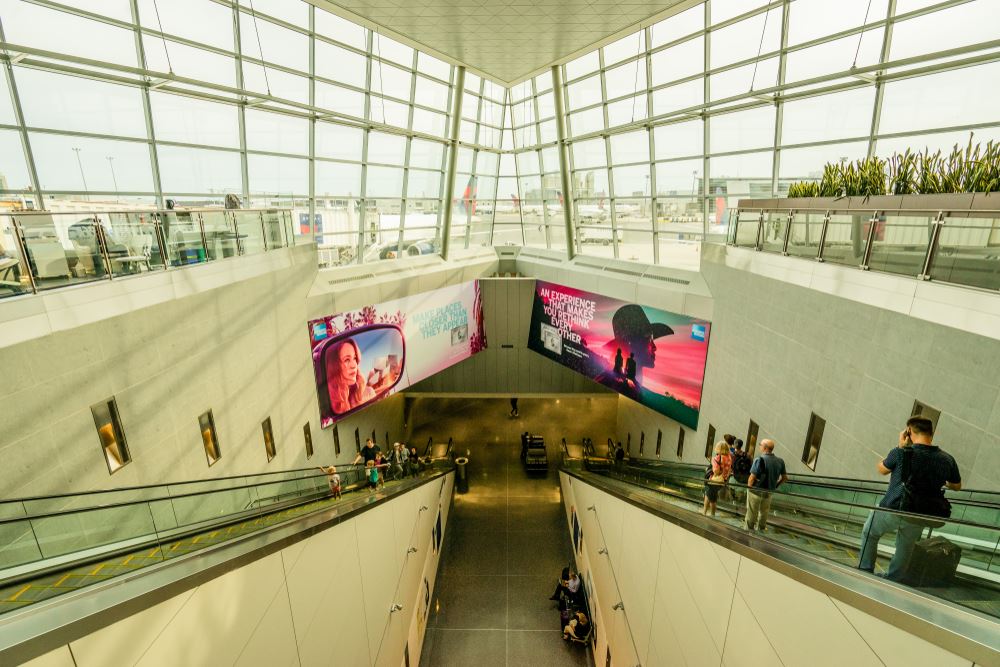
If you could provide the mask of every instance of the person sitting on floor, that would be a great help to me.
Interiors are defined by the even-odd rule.
[[[563,630],[563,640],[569,640],[573,639],[582,641],[586,639],[590,631],[590,627],[589,620],[586,615],[581,611],[577,611],[570,619],[568,623]]]
[[[564,593],[568,595],[569,593],[567,586],[570,577],[571,569],[568,567],[564,567],[562,571],[554,592],[549,599],[553,601],[560,601]]]

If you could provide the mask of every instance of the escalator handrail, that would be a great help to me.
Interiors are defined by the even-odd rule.
[[[870,480],[824,476],[801,474],[789,474],[789,483],[793,483],[821,488],[829,488],[846,490],[858,492],[883,493],[889,484],[881,480]],[[696,472],[700,475],[705,469],[703,465],[684,462],[660,461],[653,461],[646,459],[639,459],[636,461],[649,468],[685,468]],[[996,502],[951,496],[949,500],[953,504],[1000,509],[1000,497]],[[814,481],[809,478],[816,478],[869,484],[879,487],[878,489],[869,489],[842,484]],[[1000,492],[988,491],[982,491],[974,489],[963,489],[952,493],[961,495],[970,494],[1000,495]]]
[[[28,496],[16,498],[0,499],[0,505],[12,503],[33,502],[63,498],[152,489],[173,486],[177,486],[252,477],[261,477],[316,470],[318,466],[260,473],[251,473],[175,482],[164,482],[146,485],[126,486],[121,487],[35,496]],[[362,468],[361,464],[338,464],[338,472],[341,466]],[[287,479],[287,481],[308,478],[304,476]],[[147,498],[146,500],[158,500],[164,498]],[[274,483],[264,481],[260,483]]]
[[[265,481],[255,484],[250,484],[196,492],[159,497],[138,499],[100,505],[94,505],[29,515],[0,519],[0,526],[36,519],[41,519],[95,511],[170,500],[188,498],[223,492],[235,491],[281,483],[285,481],[297,481],[311,479],[319,477],[327,477],[326,473],[321,473],[288,480]],[[360,472],[363,467],[359,465],[356,470]]]
[[[943,518],[917,514],[891,508],[875,507],[868,505],[863,505],[839,500],[822,498],[783,491],[779,488],[771,491],[772,495],[779,495],[785,497],[798,498],[811,501],[816,501],[871,511],[876,509],[880,511],[915,518],[921,521],[944,521],[950,524],[957,524],[971,527],[991,530],[1000,532],[1000,528],[996,525],[975,522],[962,519]],[[752,488],[731,479],[727,484],[732,487],[748,490]],[[689,477],[673,478],[685,481],[699,481]],[[589,462],[590,457],[584,457],[585,464]],[[621,479],[622,482],[631,483],[628,479]],[[600,473],[587,469],[591,472]]]

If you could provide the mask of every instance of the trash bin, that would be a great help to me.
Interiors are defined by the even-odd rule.
[[[466,457],[459,457],[454,460],[457,468],[456,475],[456,481],[457,491],[460,493],[466,493],[468,490],[468,485],[467,466],[469,459]]]

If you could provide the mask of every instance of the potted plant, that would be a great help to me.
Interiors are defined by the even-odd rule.
[[[942,211],[949,215],[975,215],[976,211],[1000,211],[1000,145],[990,141],[985,146],[974,144],[971,136],[966,147],[955,146],[946,156],[941,151],[913,153],[909,150],[884,159],[873,156],[841,164],[826,164],[820,182],[799,182],[791,185],[786,199],[776,200],[740,200],[740,207],[749,209],[770,208],[797,210],[871,212],[906,211],[933,216]]]

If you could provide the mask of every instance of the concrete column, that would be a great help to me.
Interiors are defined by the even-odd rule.
[[[563,102],[564,93],[560,68],[559,66],[552,66],[552,71],[559,159],[560,163],[560,172],[563,197],[563,211],[566,239],[567,259],[572,260],[575,255],[575,242],[572,219],[572,197],[570,173],[570,169],[567,151],[568,147],[566,136],[566,121]]]
[[[457,162],[457,153],[459,141],[464,87],[465,70],[464,66],[458,66],[456,76],[452,113],[452,122],[449,140],[449,148],[448,165],[446,175],[446,189],[444,203],[445,207],[442,234],[442,256],[445,260],[449,259],[451,229],[453,216],[452,195],[454,191]]]

